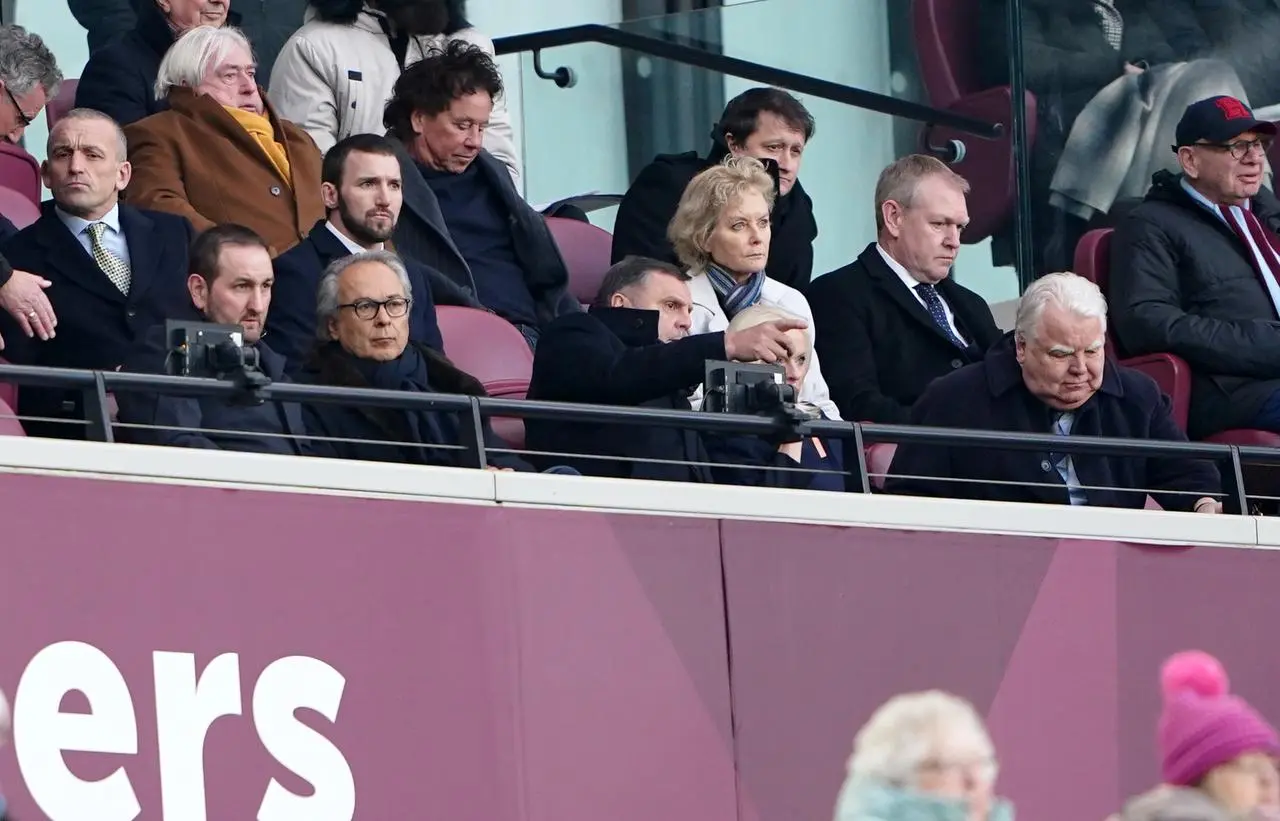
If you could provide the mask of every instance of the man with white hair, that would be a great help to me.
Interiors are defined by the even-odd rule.
[[[911,425],[1160,440],[1183,442],[1187,439],[1171,417],[1168,400],[1150,378],[1134,370],[1107,363],[1105,354],[1106,302],[1096,285],[1070,272],[1045,275],[1026,290],[1020,302],[1014,331],[994,346],[983,361],[935,381],[912,408]],[[973,448],[914,443],[899,446],[885,487],[891,494],[1131,508],[1143,508],[1148,492],[1167,510],[1219,513],[1220,478],[1212,464],[1183,457],[1122,456],[983,449],[979,459]]]
[[[171,46],[160,65],[155,86],[156,98],[168,100],[169,108],[126,126],[133,175],[127,198],[134,205],[184,216],[201,232],[220,224],[233,223],[245,226],[266,240],[276,256],[297,245],[325,214],[321,190],[321,154],[305,130],[277,116],[258,81],[256,63],[247,38],[235,27],[198,26],[186,32]]]

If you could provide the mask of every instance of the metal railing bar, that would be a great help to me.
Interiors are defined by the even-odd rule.
[[[909,120],[949,127],[989,139],[999,138],[1004,129],[1002,124],[986,122],[922,104],[708,51],[656,37],[598,24],[588,24],[494,39],[496,55],[505,55],[586,43],[595,43],[633,51],[768,85],[778,86],[795,92]]]

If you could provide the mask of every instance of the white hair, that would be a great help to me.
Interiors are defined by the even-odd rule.
[[[176,40],[166,53],[160,65],[154,88],[155,98],[159,100],[166,99],[171,88],[185,86],[193,89],[201,83],[209,69],[225,59],[230,50],[237,46],[244,49],[253,57],[252,45],[240,29],[230,26],[216,27],[204,25],[191,29]]]
[[[1078,317],[1101,320],[1102,330],[1105,334],[1107,318],[1107,304],[1105,298],[1096,284],[1085,278],[1070,272],[1048,274],[1035,281],[1024,293],[1019,302],[1015,324],[1016,335],[1023,340],[1034,337],[1044,310],[1051,303]]]
[[[400,282],[405,297],[412,298],[412,288],[406,267],[400,257],[391,251],[383,250],[372,250],[350,255],[336,259],[325,269],[317,289],[316,311],[317,315],[317,338],[323,341],[330,339],[328,328],[330,320],[337,315],[339,308],[338,298],[340,277],[350,268],[363,263],[376,263],[384,265],[396,274]]]
[[[899,787],[913,787],[921,766],[938,757],[963,756],[994,762],[994,748],[981,718],[970,702],[942,690],[897,695],[878,709],[856,735],[852,754],[848,762],[848,776],[851,782],[872,781]]]
[[[812,352],[814,340],[814,331],[813,322],[806,320],[802,317],[775,304],[761,301],[754,304],[736,314],[726,330],[730,332],[744,330],[766,322],[782,320],[796,320],[808,322],[808,327],[805,332]]]

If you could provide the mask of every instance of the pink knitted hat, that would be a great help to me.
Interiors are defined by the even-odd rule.
[[[1261,752],[1280,756],[1280,740],[1275,729],[1241,698],[1229,695],[1227,674],[1217,658],[1200,651],[1187,651],[1170,656],[1161,669],[1161,681],[1164,703],[1158,726],[1158,743],[1162,760],[1162,776],[1165,783],[1177,786],[1194,786],[1210,770],[1248,752]]]

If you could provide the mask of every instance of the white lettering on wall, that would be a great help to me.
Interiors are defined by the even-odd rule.
[[[253,718],[261,740],[269,753],[284,766],[314,786],[315,790],[311,796],[299,796],[288,791],[273,778],[270,782],[257,816],[258,821],[290,821],[301,818],[317,821],[350,821],[355,811],[355,784],[349,765],[339,750],[326,738],[296,719],[294,712],[302,707],[316,711],[332,723],[336,721],[346,679],[330,665],[310,657],[294,656],[281,659],[268,666],[258,679],[253,696]]]
[[[131,821],[142,811],[123,765],[100,781],[84,781],[68,770],[61,755],[64,750],[132,755],[137,753],[138,742],[134,704],[125,680],[111,659],[95,647],[81,642],[66,641],[46,647],[30,661],[18,685],[13,706],[13,739],[16,757],[28,788],[42,811],[53,821],[93,818],[103,821]],[[71,714],[59,712],[64,694],[73,691],[83,692],[89,703],[89,714]]]
[[[240,672],[237,654],[221,654],[211,661],[197,681],[193,653],[155,652],[153,657],[163,817],[167,819],[186,819],[190,821],[206,821],[206,800],[203,762],[205,740],[208,729],[218,717],[241,714]]]
[[[63,751],[136,756],[139,746],[135,706],[124,676],[108,656],[93,645],[67,640],[42,649],[28,664],[17,687],[13,707],[13,741],[18,764],[33,799],[50,821],[132,821],[143,812],[132,784],[125,763],[101,780],[87,782],[68,770]],[[325,661],[294,655],[269,664],[255,683],[252,699],[252,719],[264,748],[284,766],[314,786],[312,795],[295,795],[274,779],[268,780],[258,813],[259,821],[306,818],[310,821],[351,821],[355,812],[355,786],[352,771],[340,750],[327,738],[299,721],[294,712],[307,708],[335,723],[347,680]],[[197,676],[195,655],[181,652],[154,652],[153,665],[162,817],[168,821],[207,821],[204,749],[208,730],[219,717],[242,715],[242,682],[238,654],[227,652],[213,659]],[[90,712],[83,714],[62,713],[61,699],[73,690],[85,694]]]

